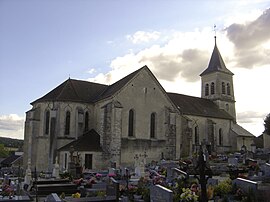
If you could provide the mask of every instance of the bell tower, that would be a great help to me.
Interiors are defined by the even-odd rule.
[[[201,78],[201,97],[204,98],[209,99],[215,102],[219,108],[224,110],[231,115],[234,119],[236,121],[235,99],[234,95],[233,80],[233,74],[230,70],[226,68],[225,64],[218,49],[216,41],[216,36],[214,36],[215,42],[213,51],[207,68],[200,74]]]

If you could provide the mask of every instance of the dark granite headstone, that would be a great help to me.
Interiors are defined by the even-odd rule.
[[[172,202],[173,200],[173,192],[170,190],[160,185],[155,185],[150,187],[150,201],[153,202]]]
[[[249,191],[253,191],[251,192],[256,193],[258,188],[258,183],[254,181],[249,180],[241,178],[238,178],[232,181],[233,185],[235,184],[236,186],[240,188],[247,193],[249,193]]]

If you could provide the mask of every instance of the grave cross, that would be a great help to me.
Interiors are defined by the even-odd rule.
[[[201,144],[200,146],[199,155],[197,165],[195,168],[195,171],[197,171],[199,175],[199,177],[195,176],[197,175],[194,176],[198,179],[201,186],[201,202],[206,202],[208,201],[207,197],[207,193],[206,188],[207,180],[212,177],[212,171],[208,166],[207,168],[205,154],[203,152]]]

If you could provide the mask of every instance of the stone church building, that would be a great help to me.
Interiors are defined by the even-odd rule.
[[[80,80],[68,79],[47,94],[31,103],[32,107],[26,114],[24,141],[24,167],[33,170],[35,166],[38,171],[52,171],[55,161],[59,162],[61,172],[67,170],[70,161],[75,159],[82,166],[89,169],[106,169],[113,164],[117,166],[122,165],[126,166],[134,164],[135,156],[145,156],[148,162],[153,160],[168,159],[173,160],[189,156],[196,152],[200,144],[205,144],[210,153],[220,153],[232,151],[239,151],[243,146],[249,151],[253,142],[253,135],[237,124],[233,83],[233,73],[227,69],[218,49],[216,43],[208,66],[201,74],[201,98],[166,92],[147,66],[141,68],[111,85],[106,85]]]

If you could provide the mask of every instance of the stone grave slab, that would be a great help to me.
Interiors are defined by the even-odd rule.
[[[153,202],[172,202],[173,200],[173,192],[170,190],[160,185],[154,185],[150,187],[150,201]]]
[[[249,180],[241,178],[236,178],[236,179],[232,181],[233,185],[235,184],[236,186],[240,188],[247,193],[249,192],[250,189],[253,193],[256,193],[258,189],[258,183],[254,181]]]

